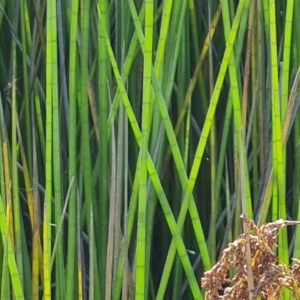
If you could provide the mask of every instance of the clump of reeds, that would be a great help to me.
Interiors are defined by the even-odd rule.
[[[249,233],[243,233],[224,249],[219,260],[209,271],[205,272],[201,280],[203,289],[206,289],[205,299],[241,299],[249,299],[249,292],[251,292],[253,298],[262,297],[265,299],[280,299],[284,288],[291,290],[294,299],[299,299],[300,279],[300,260],[293,258],[293,262],[290,267],[280,261],[274,251],[278,247],[277,242],[277,237],[278,229],[291,225],[300,224],[296,221],[277,220],[277,221],[265,224],[260,227],[256,226],[253,221],[242,217],[245,223],[249,229]],[[253,278],[254,288],[249,291],[248,284],[248,277],[246,243],[249,243],[251,255],[251,263]]]

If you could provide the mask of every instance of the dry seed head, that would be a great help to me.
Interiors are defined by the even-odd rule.
[[[299,298],[300,276],[300,260],[294,259],[290,270],[285,264],[278,263],[278,259],[273,250],[277,247],[277,239],[278,229],[290,225],[296,225],[300,223],[296,221],[286,221],[281,219],[275,222],[265,224],[258,228],[252,220],[249,220],[242,216],[243,221],[249,227],[249,239],[251,255],[251,261],[254,285],[254,289],[252,291],[254,298],[261,297],[272,299],[280,299],[283,288],[291,289],[295,298]],[[206,272],[201,280],[202,286],[206,290],[205,299],[249,299],[249,294],[247,276],[246,243],[246,234],[241,234],[236,240],[228,244],[228,247],[223,251],[220,259],[212,269]],[[229,277],[229,270],[234,270],[234,275]]]

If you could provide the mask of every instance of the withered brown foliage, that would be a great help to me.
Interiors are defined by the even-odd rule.
[[[277,246],[277,234],[279,229],[288,225],[294,225],[300,223],[296,221],[286,221],[281,219],[275,222],[265,224],[258,228],[253,221],[242,217],[244,221],[249,229],[249,243],[251,254],[251,259],[254,287],[251,291],[253,295],[253,300],[260,296],[264,299],[280,299],[283,289],[286,288],[292,291],[294,299],[299,299],[300,279],[300,260],[296,259],[292,259],[293,263],[290,268],[278,260],[278,258],[273,251]],[[212,269],[206,272],[201,280],[202,286],[206,291],[204,299],[217,300],[249,299],[249,293],[247,277],[248,276],[246,254],[246,233],[239,236],[234,242],[228,244],[228,246],[222,253],[220,260],[214,265]],[[229,274],[234,274],[231,279]]]

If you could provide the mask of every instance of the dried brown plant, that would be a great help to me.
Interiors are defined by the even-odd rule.
[[[300,299],[299,293],[300,285],[300,260],[296,259],[292,259],[293,262],[290,268],[283,263],[279,261],[273,250],[277,248],[277,234],[279,229],[288,225],[298,225],[300,222],[296,221],[286,221],[281,219],[274,222],[265,224],[258,228],[251,219],[249,220],[242,216],[243,220],[249,229],[248,239],[246,239],[246,233],[242,234],[234,241],[228,244],[228,246],[222,253],[220,260],[209,271],[205,272],[203,278],[201,279],[202,287],[206,290],[205,299],[215,300],[244,299],[249,299],[249,293],[247,275],[248,277],[246,255],[246,240],[248,240],[250,245],[251,255],[251,263],[254,282],[254,287],[251,291],[254,300],[258,297],[275,300],[280,299],[283,289],[286,288],[292,291],[294,299]],[[229,274],[234,274],[231,278]]]

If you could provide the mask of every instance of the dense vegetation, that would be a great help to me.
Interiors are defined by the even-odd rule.
[[[0,299],[203,299],[205,294],[200,284],[203,273],[215,265],[222,250],[243,231],[241,214],[261,225],[268,221],[300,219],[300,115],[297,110],[299,104],[300,56],[300,0],[146,0],[52,0],[0,0],[0,226],[1,232],[0,255]],[[289,265],[291,257],[300,257],[300,229],[292,226],[279,229],[277,254],[280,262]],[[291,299],[292,294],[285,289],[283,299]]]

